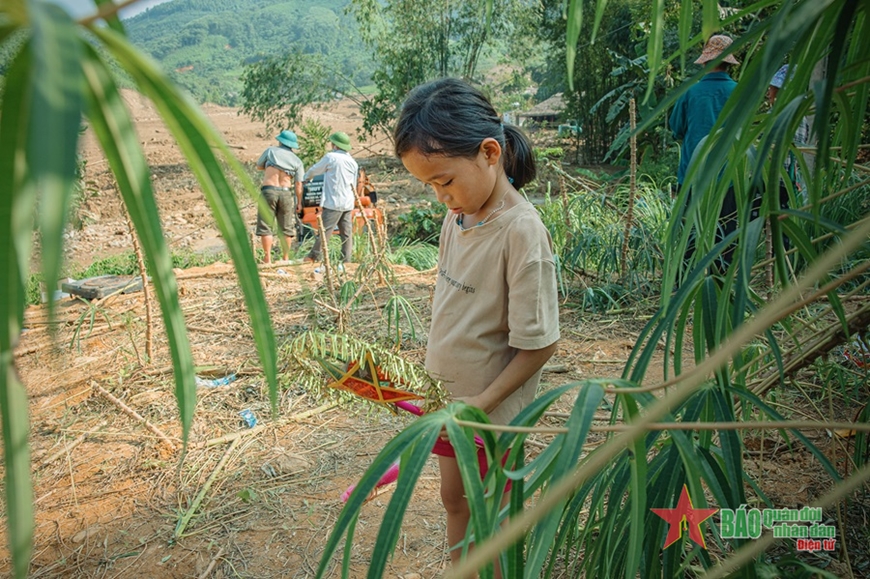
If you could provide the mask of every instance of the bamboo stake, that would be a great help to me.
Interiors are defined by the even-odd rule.
[[[652,423],[644,426],[647,430],[654,431],[670,430],[689,431],[709,431],[764,430],[805,429],[828,430],[833,434],[833,430],[870,432],[870,424],[866,423],[844,422],[824,422],[805,420],[783,420],[777,421],[713,422],[672,422]],[[486,424],[462,420],[455,420],[456,425],[463,427],[494,432],[506,432],[557,435],[571,433],[567,427],[529,427]],[[612,424],[610,425],[590,425],[590,432],[624,432],[633,428],[633,424]]]
[[[637,145],[635,131],[636,123],[635,101],[632,97],[629,102],[630,129],[631,133],[630,142],[630,180],[628,205],[625,220],[625,227],[621,255],[621,275],[624,280],[626,278],[628,269],[628,254],[630,234],[633,223],[633,213],[636,190],[637,156]]]
[[[364,226],[371,244],[377,261],[380,255],[380,249],[375,238],[369,219],[362,204],[360,191],[359,191],[361,184],[364,188],[364,182],[362,183],[358,182],[356,187],[354,189],[355,200],[364,221]],[[365,180],[366,178],[365,171],[363,169],[362,173]],[[352,219],[352,221],[352,231],[354,224]]]
[[[562,202],[564,219],[566,230],[566,240],[568,245],[570,246],[573,234],[570,217],[569,208],[567,187],[565,181],[565,173],[561,171],[557,173],[559,180],[560,197]]]
[[[92,382],[92,386],[96,392],[100,394],[115,405],[126,414],[142,424],[159,438],[163,442],[169,446],[172,450],[176,450],[176,445],[170,440],[168,436],[134,410],[100,386],[96,382]]]
[[[179,520],[172,538],[177,539],[181,537],[186,527],[190,521],[214,482],[217,476],[227,463],[231,455],[240,442],[241,438],[236,438],[227,449],[212,473],[195,498],[189,509],[185,512]]]

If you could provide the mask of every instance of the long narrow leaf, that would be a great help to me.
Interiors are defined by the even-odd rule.
[[[413,444],[402,454],[401,465],[397,485],[383,518],[372,556],[372,560],[368,574],[369,579],[378,579],[384,576],[385,567],[397,543],[405,512],[410,504],[415,486],[424,466],[428,461],[433,447],[440,432],[434,429],[430,429],[415,440]]]
[[[245,227],[231,187],[212,148],[220,150],[224,159],[241,181],[245,183],[251,196],[258,197],[249,178],[229,149],[198,108],[166,78],[152,61],[134,49],[124,38],[108,29],[93,30],[131,74],[144,92],[151,98],[179,145],[202,188],[234,263],[252,323],[253,334],[268,385],[273,412],[277,412],[277,349],[270,317]]]
[[[153,280],[157,297],[161,307],[172,357],[175,376],[176,393],[185,441],[191,424],[196,398],[193,361],[178,296],[178,289],[172,269],[171,257],[163,235],[146,161],[127,110],[109,73],[95,52],[91,48],[87,58],[83,63],[87,83],[88,117],[118,182],[118,187],[149,263],[153,269]]]
[[[343,536],[354,525],[359,512],[370,493],[375,489],[378,482],[383,475],[408,449],[413,447],[420,438],[431,437],[434,432],[436,437],[450,416],[445,409],[437,412],[426,414],[413,422],[397,436],[387,443],[360,479],[334,524],[333,529],[324,545],[321,560],[315,576],[319,578],[324,576]]]
[[[29,447],[27,443],[29,432],[29,407],[27,395],[15,372],[13,353],[22,328],[24,305],[24,281],[30,254],[30,240],[36,195],[23,158],[19,153],[26,148],[29,119],[32,110],[29,105],[31,68],[29,47],[25,47],[9,66],[0,111],[0,247],[11,249],[0,254],[0,419],[3,437],[7,534],[14,576],[18,579],[26,577],[30,562],[32,534],[34,526]]]
[[[76,178],[77,144],[82,115],[81,72],[80,60],[81,44],[76,26],[65,11],[55,4],[35,2],[29,4],[32,39],[33,111],[27,149],[28,165],[40,194],[39,222],[42,239],[41,254],[43,278],[51,286],[59,277],[63,255],[63,235],[74,182]],[[49,316],[53,315],[55,300],[48,300]]]

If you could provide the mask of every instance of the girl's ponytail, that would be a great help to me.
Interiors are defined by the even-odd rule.
[[[516,189],[520,189],[535,179],[536,173],[536,164],[533,150],[531,144],[525,134],[516,126],[505,123],[503,125],[505,140],[504,169]]]

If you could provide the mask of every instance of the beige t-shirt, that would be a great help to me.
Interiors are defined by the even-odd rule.
[[[504,369],[519,349],[532,350],[546,347],[559,340],[557,285],[550,237],[535,208],[527,201],[509,209],[484,225],[461,231],[454,215],[448,212],[441,233],[437,277],[425,367],[433,377],[443,381],[446,388],[455,396],[471,396],[483,391]],[[507,423],[534,399],[541,374],[540,370],[489,415],[494,423]]]

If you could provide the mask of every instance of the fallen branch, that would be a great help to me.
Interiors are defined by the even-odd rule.
[[[106,423],[102,423],[99,428],[83,433],[71,443],[42,461],[34,469],[38,471],[59,459],[60,458],[80,444],[89,436],[98,433]]]
[[[203,572],[199,577],[199,579],[206,579],[212,571],[216,565],[218,561],[223,555],[225,551],[224,547],[221,547],[215,555],[211,560],[209,564]]]
[[[219,472],[223,469],[232,453],[238,445],[241,440],[237,438],[227,449],[216,467],[205,483],[200,491],[195,498],[190,507],[182,516],[179,520],[172,538],[177,539],[181,537],[186,527],[192,518],[205,496],[216,479]]]
[[[259,432],[266,428],[267,424],[259,424],[253,428],[232,433],[208,440],[198,445],[199,448],[205,448],[238,440],[242,438]],[[328,402],[316,408],[299,413],[289,417],[281,422],[282,423],[301,420],[313,415],[328,411],[338,405],[336,402]]]
[[[214,328],[208,328],[200,326],[191,325],[187,325],[187,330],[191,331],[195,331],[205,333],[209,333],[230,336],[235,337],[239,335],[239,332],[227,331]]]
[[[234,442],[242,438],[259,432],[265,429],[266,425],[264,424],[259,424],[254,427],[246,430],[232,433],[208,440],[198,446],[201,448],[205,448],[222,444],[229,442]]]
[[[125,404],[119,399],[114,396],[95,382],[93,382],[92,386],[96,392],[100,394],[115,405],[126,414],[142,424],[162,441],[174,450],[176,450],[176,445],[169,437],[130,407]]]

